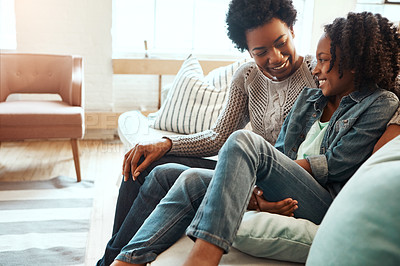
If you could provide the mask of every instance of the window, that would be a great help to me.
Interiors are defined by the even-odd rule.
[[[145,40],[147,43],[148,55],[158,57],[167,57],[186,56],[190,53],[211,58],[216,57],[220,58],[241,56],[227,36],[225,18],[230,0],[150,0],[146,1],[140,0],[113,0],[113,23],[112,27],[113,47],[113,57],[136,56],[142,58],[145,54]],[[295,41],[300,52],[309,50],[307,45],[303,44],[302,39],[310,39],[312,21],[307,21],[303,18],[312,18],[312,7],[310,11],[311,0],[295,0],[294,4],[298,12],[298,19],[295,25],[296,36]]]
[[[395,1],[381,0],[357,0],[356,8],[356,12],[368,11],[374,13],[379,13],[383,16],[387,18],[391,21],[397,23],[399,23],[400,5],[400,0]]]
[[[16,49],[16,28],[15,17],[14,0],[0,0],[0,49],[9,49],[11,50]]]

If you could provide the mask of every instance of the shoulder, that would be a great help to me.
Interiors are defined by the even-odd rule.
[[[249,84],[255,77],[257,72],[259,71],[257,66],[255,62],[254,61],[250,61],[250,62],[245,63],[238,68],[234,74],[232,80],[232,85],[236,87],[245,88],[247,84]]]
[[[300,94],[298,98],[301,98],[305,100],[311,100],[319,98],[322,94],[320,89],[318,88],[313,88],[305,87]]]
[[[397,109],[399,104],[399,100],[397,96],[392,92],[387,90],[382,89],[378,89],[374,92],[376,100],[375,99],[374,104],[379,105],[383,105],[389,107],[387,108],[392,107],[396,109]]]
[[[233,79],[234,80],[242,80],[247,79],[247,78],[250,74],[258,71],[258,68],[255,62],[254,61],[250,61],[245,63],[238,68],[234,74]]]
[[[358,102],[357,107],[358,112],[364,112],[374,114],[375,118],[380,117],[388,120],[385,122],[388,122],[398,108],[399,104],[399,100],[395,94],[389,91],[378,88],[372,93]]]
[[[392,99],[396,101],[398,101],[399,100],[395,93],[392,92],[387,90],[381,89],[377,89],[375,92],[379,98],[383,98]]]

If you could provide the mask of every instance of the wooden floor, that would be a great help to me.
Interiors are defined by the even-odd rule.
[[[79,142],[81,172],[83,180],[95,180],[95,193],[94,204],[88,241],[86,252],[85,265],[95,265],[96,261],[102,256],[106,243],[110,237],[111,233],[114,213],[115,203],[118,191],[120,174],[122,169],[122,159],[125,152],[122,143],[118,140],[107,141],[97,140],[83,140]],[[2,142],[0,148],[0,181],[20,181],[41,180],[50,179],[61,175],[76,178],[71,146],[69,141],[27,141],[25,142]]]

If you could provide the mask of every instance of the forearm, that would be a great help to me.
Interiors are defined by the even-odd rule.
[[[374,153],[387,143],[393,139],[397,136],[400,135],[400,125],[398,124],[392,124],[388,126],[384,133],[378,141],[374,147],[373,153]]]
[[[168,138],[172,140],[172,147],[169,154],[183,156],[194,156],[199,157],[212,156],[216,155],[229,136],[236,130],[244,128],[249,121],[248,108],[248,98],[244,91],[244,89],[238,86],[232,85],[228,101],[226,106],[211,129],[201,132],[195,134],[174,136],[168,136]]]
[[[310,164],[307,160],[308,159],[298,159],[300,160],[295,160],[295,162],[309,173],[312,175],[312,172]]]

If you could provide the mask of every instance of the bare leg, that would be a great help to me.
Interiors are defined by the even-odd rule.
[[[212,244],[201,239],[196,239],[195,243],[187,259],[183,265],[186,266],[214,266],[218,265],[219,262],[223,254],[223,250],[220,248]]]

